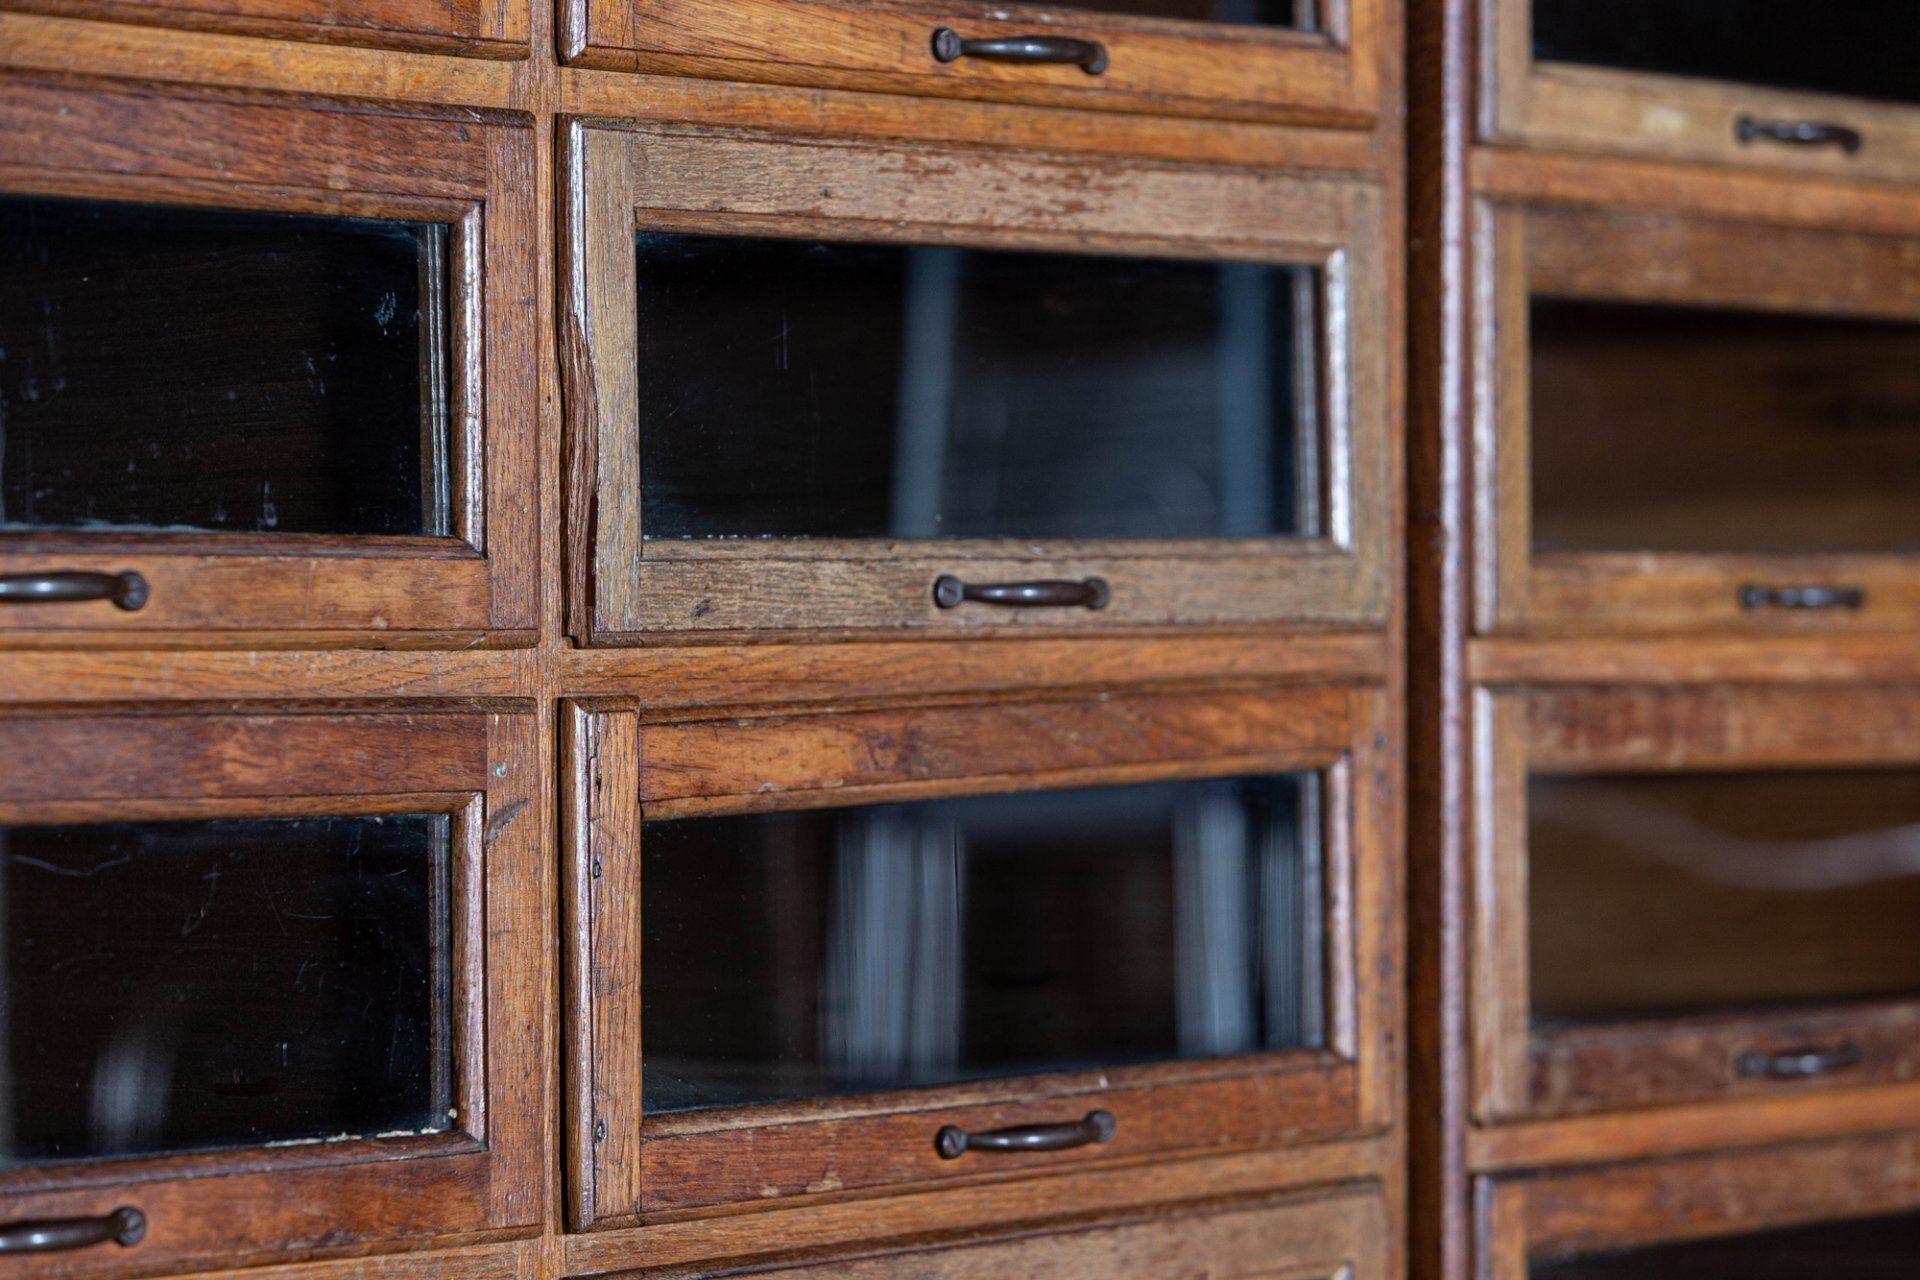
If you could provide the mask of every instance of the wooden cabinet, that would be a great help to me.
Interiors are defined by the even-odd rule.
[[[1346,178],[817,140],[686,127],[574,122],[567,136],[570,619],[576,635],[599,645],[812,634],[980,636],[1031,630],[1109,631],[1198,624],[1372,625],[1384,620],[1390,589],[1389,317],[1381,188]]]
[[[576,704],[567,727],[573,1216],[580,1226],[623,1226],[659,1215],[1070,1169],[1113,1160],[1356,1134],[1389,1122],[1394,885],[1381,698],[1365,688],[1031,701],[727,718],[657,719],[622,703]]]
[[[295,40],[466,55],[494,59],[524,59],[529,55],[531,0],[321,0],[7,0],[1,10],[255,36],[277,36]]]
[[[721,8],[683,0],[660,4],[621,0],[569,0],[559,6],[560,44],[564,58],[580,66],[1063,106],[1108,110],[1296,120],[1345,127],[1364,126],[1378,114],[1396,43],[1396,8],[1385,0],[1255,0],[1251,3],[1202,4],[1187,0],[1089,0],[1009,6],[856,0],[756,0]]]
[[[1920,177],[1920,45],[1908,11],[1896,2],[1857,4],[1814,14],[1778,0],[1720,0],[1676,6],[1648,0],[1598,6],[1574,0],[1477,0],[1486,34],[1482,67],[1482,134],[1492,141],[1630,154],[1694,164],[1757,166],[1843,178],[1910,181]]]
[[[0,1141],[0,1274],[25,1277],[142,1275],[487,1236],[540,1221],[545,1029],[524,1013],[551,973],[537,933],[552,896],[532,807],[540,777],[531,716],[504,712],[161,711],[49,711],[0,718],[0,851],[5,851],[7,1084]],[[59,1249],[15,1251],[32,1223]]]
[[[0,414],[0,643],[439,646],[526,643],[534,623],[533,353],[531,131],[503,120],[15,75],[0,82],[0,210],[6,269],[0,277]]]
[[[1920,617],[1920,508],[1912,499],[1920,461],[1920,242],[1910,237],[1704,218],[1666,212],[1487,202],[1477,214],[1479,266],[1490,303],[1476,327],[1477,357],[1486,373],[1479,414],[1476,621],[1482,632],[1544,634],[1719,632],[1771,636],[1910,629]]]

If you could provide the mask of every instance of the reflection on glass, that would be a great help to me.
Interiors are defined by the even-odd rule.
[[[1611,304],[1536,297],[1531,308],[1531,378],[1533,545],[1539,551],[1802,552],[1895,552],[1920,550],[1920,325],[1702,309]]]
[[[1888,770],[1790,773],[1534,777],[1528,787],[1528,859],[1532,1002],[1536,1023],[1916,996],[1920,984],[1920,772]]]
[[[1920,102],[1920,29],[1911,0],[1853,0],[1811,8],[1799,0],[1532,0],[1535,59],[1899,101]]]
[[[437,224],[226,212],[0,195],[0,529],[151,529],[290,534],[438,535],[450,533],[446,227]]]
[[[1908,1215],[1828,1223],[1713,1240],[1655,1246],[1583,1258],[1535,1263],[1528,1271],[1533,1280],[1905,1280],[1920,1271],[1920,1215]]]
[[[452,1099],[447,817],[416,816],[227,820],[0,827],[0,1166],[449,1128]]]
[[[1040,0],[1049,8],[1081,9],[1143,17],[1282,27],[1303,31],[1319,30],[1319,0]]]
[[[652,539],[804,537],[1159,538],[1309,536],[1319,532],[1317,272],[1300,267],[643,234],[638,241],[639,432],[645,533]]]
[[[1295,776],[997,796],[899,805],[653,822],[644,827],[644,1109],[652,1113],[940,1083],[1003,1075],[1318,1046],[1324,1042],[1318,778]]]

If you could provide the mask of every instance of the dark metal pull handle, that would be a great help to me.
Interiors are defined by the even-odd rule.
[[[932,54],[939,63],[950,63],[964,57],[1023,63],[1046,63],[1076,65],[1090,75],[1101,75],[1109,67],[1106,47],[1099,42],[1060,37],[1033,35],[977,39],[965,39],[951,28],[936,29],[932,36]]]
[[[150,592],[147,580],[137,572],[108,573],[85,571],[58,571],[38,574],[21,574],[0,576],[0,604],[23,604],[110,601],[122,610],[137,611],[148,602]]]
[[[1767,586],[1748,584],[1740,588],[1739,601],[1742,608],[1751,611],[1767,608],[1807,610],[1832,609],[1858,610],[1865,605],[1865,592],[1861,588],[1808,586]]]
[[[1743,114],[1736,120],[1735,129],[1736,139],[1743,144],[1750,144],[1758,139],[1796,146],[1836,146],[1847,155],[1858,154],[1863,144],[1862,135],[1855,129],[1841,125],[1817,121],[1763,120]]]
[[[101,1217],[29,1222],[0,1226],[0,1255],[68,1251],[111,1242],[132,1247],[144,1238],[147,1225],[144,1214],[137,1209],[123,1206]]]
[[[1857,1044],[1845,1043],[1830,1049],[1805,1047],[1770,1053],[1749,1052],[1741,1053],[1734,1064],[1741,1077],[1786,1080],[1815,1078],[1859,1066],[1863,1059],[1862,1051]]]
[[[934,599],[939,608],[952,609],[966,602],[988,603],[1014,607],[1082,607],[1096,611],[1107,606],[1110,598],[1109,586],[1104,579],[1093,577],[1081,581],[1047,580],[998,584],[969,584],[951,575],[941,575],[934,583]]]
[[[976,1133],[952,1125],[944,1126],[937,1132],[935,1145],[941,1158],[952,1160],[971,1150],[1002,1152],[1051,1152],[1110,1142],[1117,1132],[1117,1119],[1108,1111],[1096,1109],[1077,1121],[1014,1127]]]

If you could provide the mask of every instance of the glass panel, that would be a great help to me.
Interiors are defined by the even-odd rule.
[[[1535,58],[1539,59],[1889,100],[1920,102],[1920,30],[1911,0],[1854,0],[1812,7],[1799,0],[1532,0]]]
[[[1777,1230],[1725,1239],[1656,1246],[1585,1258],[1537,1263],[1528,1269],[1531,1280],[1905,1280],[1920,1270],[1920,1215],[1906,1215]]]
[[[1002,1075],[1318,1046],[1323,1043],[1322,902],[1317,778],[1283,777],[981,797],[948,801],[647,823],[643,843],[644,1108],[651,1113],[960,1081]]]
[[[1542,551],[1809,552],[1920,551],[1920,325],[1535,298],[1531,308],[1533,546]]]
[[[220,532],[393,535],[448,534],[447,228],[433,224],[195,210],[0,196],[0,529],[170,529]]]
[[[1920,994],[1920,770],[1532,778],[1529,785],[1528,840],[1532,1003],[1536,1022],[1559,1022],[1809,1003],[1828,1003]]]
[[[643,234],[638,243],[643,519],[649,538],[884,537],[1162,538],[1305,535],[1317,532],[1316,274],[1311,268]]]
[[[1319,0],[1043,0],[1046,8],[1087,10],[1144,17],[1286,27],[1304,31],[1319,30]]]
[[[440,814],[411,816],[179,821],[0,828],[0,1045],[0,1166],[399,1132],[444,1132],[452,1104],[448,866],[449,820]]]

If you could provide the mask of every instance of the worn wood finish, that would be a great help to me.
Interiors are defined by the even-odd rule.
[[[0,1258],[0,1276],[105,1276],[275,1261],[528,1230],[542,1218],[545,1026],[521,1013],[545,986],[548,965],[536,933],[553,897],[539,849],[539,772],[531,716],[473,711],[391,713],[182,711],[167,713],[53,713],[0,718],[0,823],[440,811],[454,817],[455,1094],[461,1115],[453,1132],[425,1137],[370,1138],[76,1164],[20,1165],[0,1173],[0,1217],[9,1222],[96,1215],[129,1203],[148,1215],[147,1237],[133,1248]]]
[[[270,0],[53,0],[8,0],[6,8],[23,12],[133,24],[150,24],[199,30],[414,51],[462,54],[489,59],[517,59],[529,56],[530,0]]]
[[[651,719],[629,702],[574,703],[568,726],[573,1030],[573,1213],[579,1226],[629,1226],[654,1214],[961,1179],[994,1180],[1046,1169],[1074,1169],[1170,1151],[1258,1145],[1367,1130],[1391,1122],[1395,1093],[1389,1031],[1400,1003],[1390,982],[1398,874],[1390,851],[1383,707],[1378,692],[1358,689],[1012,702],[718,720]],[[1327,769],[1330,1051],[1110,1069],[852,1098],[647,1119],[639,1114],[638,863],[642,818],[766,809],[1297,768]],[[1097,1151],[1023,1156],[987,1167],[937,1158],[930,1136],[945,1122],[976,1129],[1031,1122],[1036,1114],[1078,1114],[1097,1105],[1115,1112],[1120,1136]]]
[[[1478,1222],[1490,1248],[1484,1273],[1491,1280],[1525,1280],[1528,1261],[1769,1229],[1832,1218],[1869,1216],[1910,1210],[1920,1203],[1920,1138],[1903,1131],[1842,1142],[1811,1143],[1523,1177],[1483,1179],[1478,1187]]]
[[[1484,34],[1479,65],[1479,134],[1484,140],[1541,149],[1621,153],[1692,165],[1760,168],[1846,179],[1911,180],[1920,174],[1920,108],[1845,97],[1533,60],[1530,0],[1476,0]],[[1799,148],[1738,140],[1735,123],[1743,114],[1771,120],[1813,120],[1844,125],[1860,132],[1863,144],[1856,155],[1833,148]]]
[[[1397,8],[1387,0],[1337,0],[1321,6],[1324,33],[1131,17],[1080,9],[939,4],[930,0],[884,6],[855,0],[758,0],[731,11],[682,0],[642,5],[632,0],[568,0],[560,6],[560,44],[567,61],[588,67],[1094,109],[1297,121],[1361,128],[1380,110],[1382,89],[1397,68]],[[931,56],[931,33],[943,26],[971,37],[1009,36],[1037,31],[1102,42],[1110,54],[1109,68],[1095,78],[1072,66],[1019,66],[968,59],[942,65]]]
[[[161,90],[153,86],[17,75],[0,79],[0,187],[12,192],[245,209],[436,220],[452,224],[453,378],[455,538],[417,539],[33,532],[0,534],[0,573],[64,569],[137,570],[152,583],[151,602],[135,613],[100,603],[38,605],[0,611],[0,642],[15,644],[373,645],[525,644],[535,624],[536,500],[529,487],[535,451],[527,426],[535,392],[530,132],[501,119]]]
[[[568,271],[563,342],[569,424],[569,596],[574,633],[597,645],[816,631],[881,636],[913,632],[958,636],[1284,622],[1323,627],[1367,625],[1385,617],[1392,467],[1382,191],[1370,184],[1324,178],[1165,166],[1090,166],[1059,157],[946,152],[692,129],[574,122],[566,138]],[[637,229],[826,235],[854,240],[1069,249],[1317,264],[1324,275],[1326,440],[1331,480],[1325,538],[1206,543],[839,542],[783,539],[679,544],[646,542],[640,501],[633,235]],[[929,584],[949,570],[979,577],[1106,577],[1113,603],[1101,610],[938,609]]]

